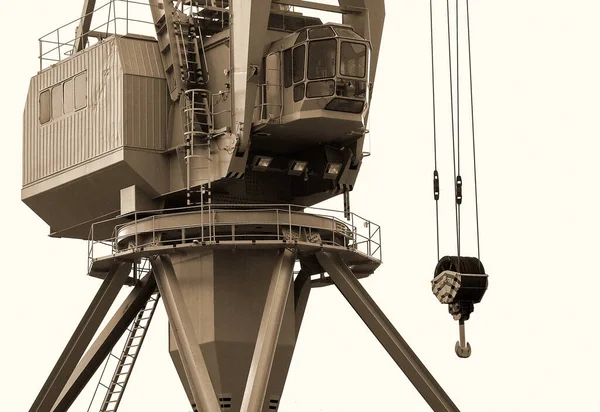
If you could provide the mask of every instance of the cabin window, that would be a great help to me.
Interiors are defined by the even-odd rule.
[[[50,90],[46,90],[40,93],[39,102],[39,119],[41,124],[49,122],[51,118],[51,107]]]
[[[298,44],[303,42],[307,40],[307,32],[308,31],[304,30],[298,36],[295,42],[295,44]]]
[[[340,37],[350,38],[352,39],[363,40],[363,38],[351,29],[349,28],[336,27],[335,29],[337,33]]]
[[[311,39],[330,38],[335,36],[335,34],[331,27],[319,27],[321,28],[316,28],[310,29],[309,34],[309,38]]]
[[[284,16],[281,14],[271,13],[269,17],[269,20],[268,25],[269,29],[281,30],[285,30]]]
[[[64,113],[66,114],[74,112],[75,108],[74,93],[74,79],[70,79],[64,83],[63,87],[64,109]]]
[[[337,42],[334,38],[329,40],[320,40],[311,42],[309,47],[308,78],[311,80],[321,79],[334,77],[336,72],[336,64]]]
[[[293,52],[293,79],[294,83],[299,82],[304,80],[305,64],[305,60],[306,48],[304,44],[295,48]]]
[[[346,76],[363,78],[366,73],[366,45],[359,43],[342,42],[341,51],[341,61],[340,74]]]
[[[304,99],[305,89],[305,84],[303,83],[298,83],[294,88],[294,101],[296,102],[300,101]]]
[[[325,81],[321,81],[309,82],[307,86],[306,92],[306,96],[309,98],[332,96],[335,92],[336,85],[334,80],[327,80]]]
[[[55,119],[63,115],[63,89],[62,84],[59,85],[52,88],[52,118]]]
[[[87,106],[87,74],[85,72],[55,85],[49,89],[40,93],[39,102],[39,119],[41,124],[45,124],[51,120],[55,120],[66,114],[72,113]]]
[[[291,87],[293,83],[292,80],[292,51],[293,50],[289,49],[284,51],[284,85],[286,88]]]
[[[327,110],[338,111],[342,112],[358,114],[364,110],[364,101],[356,100],[352,100],[339,98],[335,98],[324,108]]]
[[[75,77],[74,82],[74,106],[75,110],[81,109],[87,106],[87,73],[83,72],[85,73],[79,75]]]

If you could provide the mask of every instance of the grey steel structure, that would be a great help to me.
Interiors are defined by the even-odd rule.
[[[90,242],[90,274],[104,281],[31,408],[31,412],[66,411],[130,325],[130,333],[100,411],[116,411],[144,336],[135,334],[148,327],[160,294],[170,322],[170,354],[194,411],[215,412],[223,410],[253,412],[277,410],[311,288],[335,284],[435,412],[458,410],[357,280],[372,274],[381,263],[380,227],[349,212],[348,195],[361,168],[372,87],[374,83],[385,13],[383,0],[339,0],[339,7],[299,0],[209,0],[149,1],[156,38],[92,28],[95,1],[86,0],[74,41],[52,42],[59,58],[32,79],[25,110],[24,142],[23,201],[50,225],[52,236],[86,239]],[[344,220],[325,212],[310,213],[310,205],[344,193]],[[96,340],[91,341],[122,286],[133,285],[133,290]],[[323,24],[319,19],[294,12],[293,6],[342,13],[343,24]],[[41,46],[41,61],[51,59]],[[139,269],[149,262],[146,272]]]

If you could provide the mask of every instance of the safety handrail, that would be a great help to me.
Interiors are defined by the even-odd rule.
[[[233,210],[238,212],[267,211],[276,212],[276,232],[261,234],[262,238],[282,241],[285,237],[281,229],[286,228],[291,235],[294,229],[306,228],[310,230],[332,231],[331,240],[322,239],[324,244],[349,248],[382,260],[381,237],[380,226],[353,213],[348,221],[339,218],[344,212],[331,209],[309,207],[287,204],[254,205],[242,204],[212,205],[202,207],[194,206],[169,209],[159,209],[152,211],[134,212],[114,218],[95,223],[91,227],[88,249],[90,269],[97,255],[93,249],[99,245],[110,249],[113,256],[124,249],[118,243],[125,238],[133,239],[131,247],[139,249],[157,244],[157,240],[162,233],[176,230],[181,232],[180,238],[168,241],[215,243],[221,240],[251,240],[256,238],[256,234],[246,234],[238,229],[256,224],[252,221],[224,222],[217,222],[216,218],[217,212]],[[183,216],[200,212],[201,216],[200,222],[192,224],[156,227],[156,216],[172,215]],[[332,224],[325,227],[299,225],[293,222],[292,214],[300,211],[329,220]],[[115,222],[111,237],[94,241],[94,225],[104,225]],[[138,224],[151,221],[151,231],[144,230],[142,234],[153,235],[147,240],[141,240]],[[124,227],[133,227],[133,232],[126,235],[119,234]],[[189,229],[201,229],[198,236],[189,236]],[[123,223],[123,218],[128,218],[127,222]],[[218,230],[228,228],[230,230]]]
[[[118,34],[130,34],[129,29],[130,23],[138,23],[151,26],[155,25],[152,21],[135,18],[130,16],[130,6],[154,7],[147,2],[143,2],[134,0],[109,0],[108,2],[96,8],[92,12],[71,21],[49,32],[38,39],[39,45],[39,53],[38,58],[40,62],[40,71],[52,64],[60,62],[65,59],[64,55],[71,57],[74,48],[76,43],[79,39],[100,36],[103,38]],[[68,36],[75,32],[77,27],[83,19],[101,11],[103,11],[108,8],[108,18],[100,24],[76,37],[65,40],[61,40],[61,33],[68,32]],[[115,5],[119,3],[125,4],[125,10],[119,10]],[[120,29],[118,22],[124,22],[124,29]],[[145,34],[155,36],[154,32],[150,30]],[[63,52],[66,47],[67,51]]]
[[[257,92],[259,96],[260,103],[254,106],[254,109],[260,109],[259,120],[270,120],[266,115],[266,110],[270,107],[274,107],[279,109],[279,115],[275,119],[281,121],[283,108],[282,85],[278,84],[264,83],[266,84],[257,84]],[[274,88],[279,90],[279,103],[272,103],[268,102],[266,98],[267,92],[269,88]]]

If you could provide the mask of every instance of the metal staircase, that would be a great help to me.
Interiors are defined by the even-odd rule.
[[[125,344],[119,356],[112,353],[108,356],[107,363],[111,357],[117,359],[118,362],[108,386],[103,383],[103,376],[101,376],[96,392],[101,387],[106,388],[106,393],[100,407],[99,412],[117,412],[120,403],[146,335],[147,331],[156,309],[160,296],[157,289],[146,303],[145,307],[140,310],[129,329],[129,334],[126,339]],[[106,366],[105,368],[102,375],[106,372]]]

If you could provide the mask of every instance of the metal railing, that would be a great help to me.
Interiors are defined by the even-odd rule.
[[[218,124],[220,125],[224,125],[231,131],[231,115],[233,111],[232,105],[233,101],[230,91],[222,91],[218,93],[213,93],[211,96],[211,121],[214,129],[219,127],[214,126]],[[223,109],[217,111],[216,107],[229,99],[229,104],[227,108]],[[220,120],[222,116],[226,117],[225,121]]]
[[[125,251],[138,251],[151,246],[191,243],[214,244],[227,240],[234,241],[253,240],[292,241],[296,235],[303,233],[310,239],[313,235],[324,234],[328,236],[320,236],[319,242],[325,245],[343,247],[382,261],[381,234],[380,226],[352,212],[348,220],[344,220],[344,211],[293,205],[238,205],[228,204],[226,205],[207,205],[201,208],[193,207],[136,212],[92,224],[88,244],[88,274],[96,259],[115,255]],[[275,230],[258,234],[254,230],[247,234],[244,228],[256,228],[257,222],[253,220],[229,222],[216,219],[218,212],[271,212],[275,214],[275,221],[267,223],[261,222],[266,225],[273,225]],[[200,213],[200,218],[189,224],[178,224],[174,226],[157,225],[157,221],[167,217],[192,215]],[[298,213],[319,217],[327,224],[319,226],[302,224],[293,220]],[[109,238],[95,240],[95,227],[114,222],[112,234]],[[130,243],[125,246],[121,243],[127,239]],[[168,241],[162,237],[169,232]],[[124,218],[129,220],[122,224]]]
[[[210,91],[205,89],[190,89],[184,91],[184,128],[185,126],[184,135],[187,138],[199,137],[199,135],[208,136],[213,130],[213,117],[209,99],[211,95]],[[204,122],[200,121],[203,117],[206,121]]]
[[[278,84],[268,84],[257,84],[257,91],[260,103],[254,106],[255,112],[258,110],[258,121],[271,120],[278,120],[280,124],[283,113],[283,88]],[[279,103],[273,103],[269,102],[269,89],[274,89],[278,90]],[[277,116],[273,117],[269,116],[270,112],[277,112]],[[275,108],[272,110],[269,108]]]
[[[67,23],[50,32],[38,39],[39,45],[39,51],[40,71],[49,66],[60,62],[72,56],[76,42],[81,39],[95,39],[97,43],[112,35],[124,35],[132,33],[156,37],[154,26],[151,15],[149,2],[144,2],[132,0],[110,0],[88,14]],[[72,36],[77,33],[77,29],[82,23],[85,18],[92,16],[91,29],[77,36]]]
[[[194,0],[193,2],[186,0],[178,0],[176,4],[176,8],[180,8],[184,13],[188,7],[189,8],[192,3],[194,7],[210,8],[221,11],[228,11],[225,9],[229,7],[229,0],[222,1],[224,0]]]

